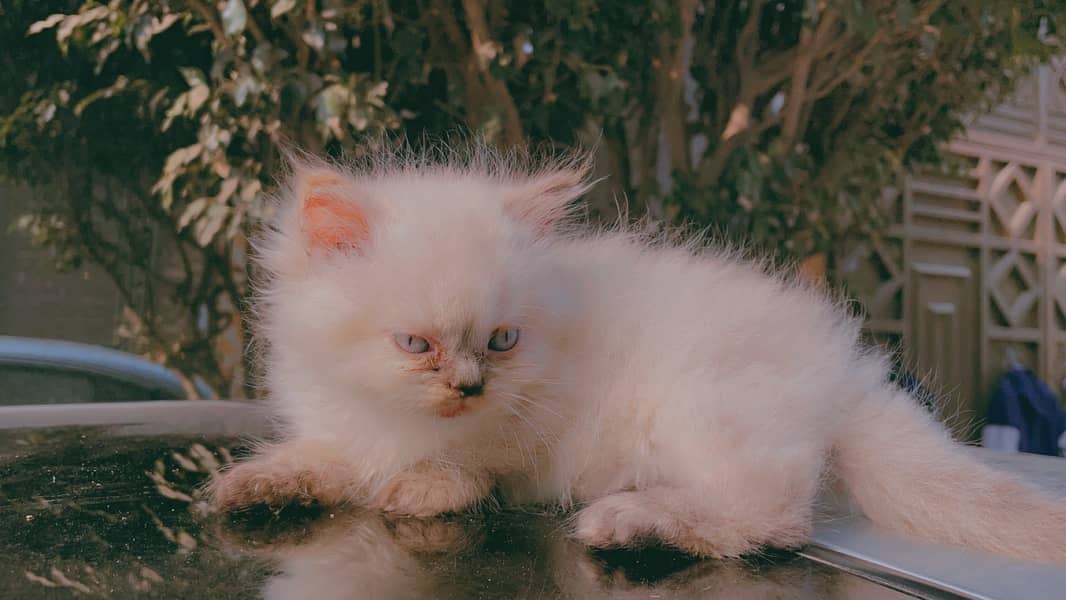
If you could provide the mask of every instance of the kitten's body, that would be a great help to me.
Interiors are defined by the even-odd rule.
[[[352,175],[322,166],[297,168],[283,215],[260,260],[274,278],[266,289],[263,327],[269,346],[268,380],[287,430],[287,442],[236,468],[216,482],[214,490],[223,507],[312,496],[321,501],[365,501],[388,510],[425,515],[462,508],[483,499],[497,483],[512,501],[576,503],[575,535],[596,546],[626,545],[651,536],[700,555],[736,556],[766,545],[788,547],[803,543],[809,531],[814,496],[830,461],[869,517],[887,526],[943,541],[1066,563],[1066,507],[975,463],[906,395],[887,385],[884,360],[859,346],[859,325],[818,292],[786,282],[727,255],[644,241],[626,232],[559,234],[553,230],[569,202],[585,188],[583,172],[562,169],[529,176],[454,167],[399,168]],[[430,339],[432,358],[399,350],[390,335]],[[513,350],[492,352],[490,336],[509,327],[522,334]],[[456,391],[473,382],[479,392],[465,396]]]

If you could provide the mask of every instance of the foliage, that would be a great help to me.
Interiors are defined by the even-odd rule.
[[[601,169],[612,176],[598,207],[606,212],[614,193],[629,199],[630,214],[707,224],[784,253],[799,256],[825,250],[847,232],[876,230],[881,220],[875,199],[904,165],[939,161],[936,144],[953,134],[961,116],[998,99],[1027,68],[1056,49],[1055,31],[1066,11],[1056,0],[867,0],[722,0],[541,0],[521,4],[481,0],[111,0],[9,0],[0,6],[0,36],[12,42],[0,71],[14,86],[0,91],[0,174],[49,190],[40,210],[21,222],[40,242],[53,245],[62,265],[85,259],[102,264],[126,295],[133,319],[127,331],[143,349],[218,386],[241,379],[241,365],[226,361],[243,341],[240,315],[247,289],[246,237],[263,216],[282,140],[328,154],[357,153],[383,132],[440,132],[459,127],[477,130],[504,147],[528,140],[568,144],[599,140]]]

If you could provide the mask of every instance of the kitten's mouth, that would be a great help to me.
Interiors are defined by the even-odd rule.
[[[463,415],[473,410],[475,406],[481,400],[480,396],[469,397],[457,396],[453,396],[444,399],[437,403],[433,407],[433,411],[436,416],[444,418],[455,418]]]
[[[436,408],[436,415],[444,418],[452,418],[460,416],[466,412],[468,408],[467,404],[461,400],[456,400],[458,401],[448,402]]]

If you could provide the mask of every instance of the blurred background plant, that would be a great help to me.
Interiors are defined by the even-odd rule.
[[[611,177],[592,200],[594,216],[613,219],[619,197],[631,216],[704,225],[786,257],[829,260],[835,243],[849,234],[875,235],[886,221],[878,199],[906,167],[942,163],[938,145],[957,131],[964,119],[1001,99],[1030,67],[1060,50],[1055,28],[1066,18],[1066,5],[1056,0],[783,0],[653,0],[542,0],[514,4],[495,0],[111,0],[3,0],[0,4],[0,78],[0,176],[37,189],[34,210],[15,223],[54,255],[59,269],[95,262],[115,281],[128,308],[121,332],[126,346],[205,380],[231,397],[251,393],[242,351],[248,334],[242,324],[249,277],[246,239],[261,221],[278,166],[277,142],[285,139],[316,153],[356,155],[384,131],[417,135],[469,128],[504,147],[528,142],[599,143],[598,168]]]

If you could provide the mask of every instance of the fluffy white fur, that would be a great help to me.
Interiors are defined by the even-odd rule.
[[[299,500],[366,503],[393,512],[428,516],[480,503],[497,485],[509,501],[578,505],[572,533],[591,546],[623,546],[651,537],[703,556],[737,556],[765,546],[790,547],[804,543],[810,531],[813,499],[829,468],[843,479],[867,516],[884,526],[933,539],[1031,559],[1066,564],[1066,505],[973,461],[919,405],[886,382],[886,361],[859,342],[859,323],[822,294],[704,245],[648,240],[625,230],[599,231],[567,225],[566,215],[589,184],[580,161],[535,169],[480,149],[465,160],[435,161],[408,156],[355,168],[297,159],[272,232],[262,241],[258,264],[270,275],[260,299],[268,388],[285,428],[285,440],[226,472],[211,488],[221,508]],[[393,334],[413,334],[434,340],[440,357],[432,362],[398,348]],[[499,327],[519,328],[517,347],[504,355],[485,350]],[[458,396],[455,385],[482,383],[481,395]]]

